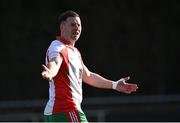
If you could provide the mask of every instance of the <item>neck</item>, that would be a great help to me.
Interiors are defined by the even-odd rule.
[[[66,45],[73,46],[73,48],[75,43],[73,43],[73,42],[66,39],[62,36],[56,36],[56,39],[59,40]]]

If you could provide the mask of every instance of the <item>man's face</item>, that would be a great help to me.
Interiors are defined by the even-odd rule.
[[[77,41],[80,36],[81,32],[81,21],[79,17],[70,17],[66,19],[67,20],[63,22],[60,27],[61,31],[61,36],[67,40],[68,40],[74,43],[76,41]]]

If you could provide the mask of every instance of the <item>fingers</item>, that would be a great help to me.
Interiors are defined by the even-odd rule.
[[[135,84],[128,84],[127,88],[126,89],[127,91],[132,92],[136,92],[136,91],[138,88],[139,87]]]
[[[41,74],[44,80],[45,79],[49,81],[52,79],[49,73],[49,68],[42,64],[43,72]]]
[[[124,81],[128,81],[130,78],[130,76],[124,78],[123,77]]]
[[[127,83],[122,82],[120,83],[119,83],[116,90],[127,94],[131,94],[132,92],[136,92],[138,88],[137,84]]]
[[[136,89],[131,89],[133,88],[124,90],[124,93],[129,94],[133,93],[131,92],[136,92]]]
[[[49,70],[43,63],[42,66],[43,70],[48,71]]]
[[[139,89],[138,88],[137,84],[131,84],[131,83],[127,85],[131,88]]]
[[[131,78],[130,77],[130,76],[123,78],[122,77],[119,81],[127,82],[125,81],[127,81]]]
[[[52,77],[49,75],[50,74],[45,71],[41,73],[41,74],[44,80],[45,79],[49,81],[52,80]]]

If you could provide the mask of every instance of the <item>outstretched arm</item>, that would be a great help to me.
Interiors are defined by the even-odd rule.
[[[61,56],[57,56],[57,57],[52,58],[46,66],[44,65],[42,65],[43,69],[42,73],[41,74],[43,78],[49,81],[53,79],[52,78],[56,76],[62,63],[62,59]]]
[[[132,92],[135,92],[138,88],[136,84],[127,83],[125,82],[131,78],[129,77],[123,78],[117,81],[115,81],[109,80],[99,75],[88,70],[88,69],[84,64],[83,67],[83,81],[88,84],[95,87],[99,88],[112,89],[117,90],[117,91],[129,94]]]
[[[92,86],[99,88],[111,89],[112,87],[112,81],[105,78],[99,75],[88,70],[88,69],[84,64],[83,66],[83,74],[82,78],[84,82]]]

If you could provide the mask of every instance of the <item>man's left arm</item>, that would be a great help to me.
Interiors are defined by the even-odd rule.
[[[129,94],[132,92],[135,92],[138,88],[136,84],[127,83],[125,82],[131,78],[129,77],[123,78],[117,81],[113,81],[105,78],[93,72],[89,71],[87,67],[84,64],[83,66],[83,73],[82,77],[84,82],[90,85],[98,88],[111,89],[117,90],[117,91]]]

